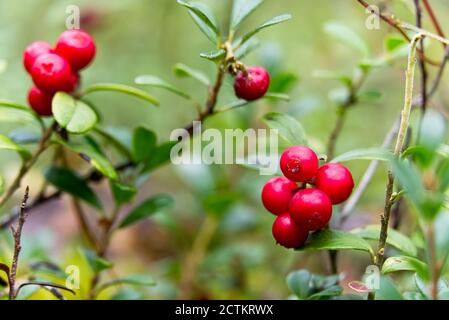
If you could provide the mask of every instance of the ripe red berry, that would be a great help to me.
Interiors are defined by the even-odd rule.
[[[273,224],[272,229],[272,233],[277,243],[287,248],[297,248],[303,245],[306,240],[308,236],[308,230],[304,226],[300,226],[295,223],[291,217],[289,213],[283,213],[277,217]]]
[[[74,71],[80,70],[84,68],[91,63],[94,57],[96,52],[96,48],[95,43],[93,39],[88,33],[77,29],[72,30],[68,30],[62,33],[58,39],[55,50],[58,54],[65,58],[69,63]]]
[[[280,160],[280,167],[285,177],[293,181],[300,182],[306,182],[313,178],[316,174],[318,170],[319,165],[319,161],[317,156],[313,150],[304,146],[294,146],[286,149],[283,153]]]
[[[298,225],[305,226],[308,230],[313,231],[324,228],[330,220],[332,215],[332,204],[328,196],[323,192],[315,188],[307,188],[299,191],[295,194],[290,202],[289,209],[292,218]]]
[[[268,73],[264,68],[255,66],[256,67],[250,67],[246,69],[246,73],[242,71],[239,72],[235,78],[234,88],[236,96],[240,98],[245,100],[250,101],[256,100],[264,96],[268,89],[270,82],[270,77]]]
[[[70,92],[73,88],[73,78],[70,66],[66,60],[58,55],[57,54],[47,53],[48,54],[43,54],[36,59],[31,70],[31,74],[34,82],[40,89],[50,93],[52,92],[63,91]]]
[[[274,177],[267,182],[263,188],[262,193],[262,201],[266,209],[273,214],[278,215],[287,212],[290,201],[294,194],[294,190],[297,188],[297,184],[295,182],[291,181],[284,177]]]
[[[31,72],[31,69],[36,59],[41,55],[47,53],[53,53],[53,49],[49,43],[42,41],[36,41],[31,44],[24,50],[23,61],[25,69],[29,72]]]
[[[319,169],[315,179],[316,187],[322,191],[327,194],[333,204],[338,204],[343,202],[348,199],[352,192],[354,186],[354,182],[350,171],[344,166],[340,164],[336,163],[329,163],[324,165]]]
[[[28,95],[28,101],[32,109],[38,114],[42,116],[51,116],[52,114],[52,104],[53,94],[49,94],[45,92],[34,86],[29,90]]]

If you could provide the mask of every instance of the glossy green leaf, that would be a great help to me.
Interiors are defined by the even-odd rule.
[[[301,251],[308,250],[356,250],[365,251],[373,254],[372,249],[368,242],[361,237],[352,233],[336,230],[332,230],[329,229],[325,230],[319,231],[310,235],[304,246],[297,249]]]
[[[154,214],[163,210],[172,205],[174,202],[173,198],[167,195],[161,194],[163,195],[157,195],[149,198],[132,210],[124,219],[120,224],[119,228],[124,228],[129,226],[141,220],[149,217]]]
[[[50,167],[45,171],[44,175],[47,181],[60,190],[84,201],[89,204],[99,209],[102,207],[100,200],[84,180],[80,177],[73,171],[69,169],[65,168],[57,167]]]
[[[234,0],[231,16],[231,30],[235,31],[246,18],[253,12],[262,4],[264,0]]]
[[[17,152],[21,157],[23,160],[27,160],[31,157],[31,153],[26,149],[16,143],[6,136],[0,134],[0,150],[9,150]]]
[[[362,54],[365,57],[369,56],[370,50],[367,44],[364,39],[357,34],[353,29],[339,22],[329,22],[325,24],[324,29],[326,33],[343,44],[356,50]]]
[[[417,248],[409,238],[398,231],[390,228],[388,231],[387,244],[392,246],[406,254],[412,256],[417,256]],[[378,240],[380,233],[380,225],[370,225],[365,227],[352,230],[351,232],[358,235],[363,238],[369,240]]]
[[[312,278],[312,276],[309,271],[305,270],[300,270],[289,273],[287,277],[287,284],[289,288],[297,297],[301,299],[305,299],[309,296],[310,292],[310,285]]]
[[[197,80],[198,81],[206,86],[210,86],[210,81],[207,75],[200,71],[192,68],[184,64],[180,63],[179,63],[174,66],[173,70],[175,75],[179,77],[190,77]]]
[[[63,92],[58,92],[54,97],[52,103],[52,110],[55,119],[61,127],[66,129],[69,133],[80,134],[85,133],[94,127],[98,120],[96,113],[92,108],[83,102],[75,99],[71,96]]]
[[[262,119],[269,128],[273,129],[278,130],[278,134],[284,139],[291,145],[306,145],[307,143],[305,136],[305,131],[301,124],[297,120],[290,116],[286,114],[273,112],[265,115]]]
[[[342,287],[338,285],[333,285],[335,286],[332,286],[323,290],[313,294],[308,297],[308,300],[318,300],[329,299],[329,298],[341,295],[343,291],[343,289]]]
[[[369,149],[364,149],[352,150],[345,153],[336,157],[336,158],[332,159],[332,162],[342,162],[354,160],[372,160],[389,161],[393,158],[393,154],[389,150],[382,148],[367,148]]]
[[[191,99],[191,96],[173,85],[160,78],[156,76],[150,75],[141,75],[136,78],[135,80],[135,84],[161,88],[162,88],[178,95],[182,97],[187,99]]]
[[[134,197],[137,193],[137,189],[133,186],[127,185],[119,182],[113,181],[110,182],[112,193],[117,204],[124,204],[130,202]]]
[[[221,49],[217,50],[215,50],[208,52],[200,53],[200,57],[216,62],[225,57],[226,53],[225,50]]]
[[[95,252],[90,249],[86,248],[81,248],[80,250],[82,254],[85,258],[94,273],[98,273],[104,270],[111,268],[113,265],[113,263],[105,259],[98,256]]]
[[[412,271],[417,273],[421,278],[428,279],[428,268],[426,264],[416,258],[408,256],[393,256],[395,257],[390,257],[386,259],[382,267],[382,273],[386,274],[401,271]]]
[[[170,161],[170,156],[172,147],[178,143],[175,141],[170,141],[162,144],[156,147],[151,157],[146,162],[144,166],[143,172],[145,172],[153,170],[166,163]]]
[[[217,21],[214,15],[210,9],[206,4],[199,2],[189,2],[181,0],[176,1],[181,5],[189,9],[192,17],[197,24],[201,30],[212,42],[217,43],[217,39],[220,33]]]
[[[127,94],[143,100],[148,102],[156,106],[159,106],[159,101],[155,98],[146,92],[142,90],[130,86],[119,84],[102,83],[98,84],[95,84],[88,87],[83,91],[81,95],[84,96],[94,92],[99,92],[103,91],[110,92],[117,92]]]
[[[384,42],[384,46],[386,51],[390,53],[391,53],[397,50],[397,49],[408,45],[408,42],[400,35],[392,34],[388,34]]]
[[[104,139],[109,143],[119,152],[125,157],[129,159],[133,158],[132,157],[131,151],[129,150],[128,146],[117,138],[114,134],[96,126],[94,129],[95,134],[96,133]]]
[[[97,170],[105,176],[113,180],[118,180],[118,175],[114,167],[109,160],[89,145],[82,144],[71,142],[67,142],[60,139],[55,139],[54,141],[75,152],[79,154],[84,160],[88,162]]]
[[[245,43],[255,35],[264,29],[278,24],[286,21],[291,19],[293,17],[289,14],[284,14],[272,18],[256,28],[251,31],[247,33],[242,37],[240,41],[240,45],[241,45]]]
[[[153,155],[156,148],[156,144],[157,140],[156,134],[154,132],[143,127],[139,127],[134,130],[133,139],[133,158],[136,162],[140,162],[148,160]]]

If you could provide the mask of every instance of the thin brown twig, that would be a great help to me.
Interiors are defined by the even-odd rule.
[[[27,214],[26,213],[27,203],[29,195],[29,187],[27,186],[22,200],[20,213],[18,223],[16,227],[12,226],[11,227],[12,234],[14,239],[14,250],[11,268],[9,278],[9,300],[15,300],[19,291],[19,289],[16,291],[15,287],[17,271],[19,261],[19,257],[21,250],[21,240],[23,227],[25,223]]]
[[[437,18],[428,0],[422,0],[422,1],[427,12],[439,36],[445,38],[445,35]],[[443,43],[441,44],[445,47],[447,47],[447,45]]]

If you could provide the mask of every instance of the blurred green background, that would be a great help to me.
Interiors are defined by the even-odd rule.
[[[201,194],[212,189],[235,196],[229,206],[223,204],[218,227],[200,265],[189,298],[287,298],[290,294],[285,282],[287,272],[300,268],[309,268],[318,273],[328,274],[326,253],[296,253],[276,246],[271,236],[272,216],[263,209],[259,199],[261,186],[269,178],[236,166],[220,166],[187,168],[168,165],[156,172],[140,191],[142,195],[163,191],[173,195],[177,203],[174,208],[115,236],[110,256],[116,265],[114,273],[138,272],[150,274],[157,282],[156,286],[127,294],[151,299],[179,297],[179,285],[184,268],[183,264],[206,213],[199,200]],[[174,78],[172,66],[180,61],[214,77],[215,65],[199,57],[199,53],[213,49],[183,8],[173,0],[114,0],[76,1],[22,0],[12,1],[0,0],[0,58],[8,62],[5,71],[0,74],[0,98],[24,103],[31,80],[22,67],[22,51],[29,43],[36,40],[54,41],[65,27],[66,7],[73,4],[80,6],[82,17],[81,27],[92,33],[96,40],[98,53],[93,65],[83,72],[82,85],[100,82],[113,82],[133,85],[135,77],[141,74],[155,74],[180,86],[203,102],[206,97],[206,90],[193,81]],[[243,60],[247,65],[258,64],[275,71],[288,71],[298,76],[299,80],[290,91],[291,101],[272,104],[265,101],[206,120],[204,127],[231,128],[264,127],[259,118],[268,111],[285,112],[297,118],[303,125],[317,150],[324,153],[327,139],[336,119],[335,105],[329,97],[329,91],[339,87],[339,82],[313,77],[314,71],[322,69],[332,70],[351,75],[362,56],[322,30],[325,24],[333,20],[347,25],[367,41],[374,57],[384,54],[384,39],[391,30],[382,23],[380,31],[365,29],[366,12],[356,1],[308,0],[267,0],[265,4],[245,22],[243,28],[254,26],[277,14],[292,13],[293,20],[260,33],[261,47]],[[362,88],[382,93],[382,98],[374,103],[360,103],[350,109],[347,121],[337,145],[337,154],[356,148],[365,148],[380,145],[403,103],[405,57],[372,72]],[[195,108],[183,100],[164,91],[152,89],[152,93],[161,100],[161,107],[157,109],[130,97],[113,94],[97,94],[91,98],[100,111],[103,125],[117,131],[142,125],[157,131],[159,141],[166,141],[172,129],[187,126],[196,116]],[[23,262],[48,257],[64,266],[79,260],[75,249],[80,241],[67,199],[63,198],[35,211],[26,228]],[[376,221],[382,208],[386,170],[382,166],[347,225],[351,228]],[[343,253],[339,262],[347,280],[359,279],[369,261],[358,253]],[[377,1],[405,21],[415,21],[410,1]],[[0,133],[6,133],[27,128],[27,124],[2,111]],[[17,167],[17,157],[2,151],[0,160],[2,173],[8,182]],[[222,23],[226,22],[231,0],[209,1]],[[227,77],[218,105],[233,102],[232,79]],[[358,161],[350,164],[357,184],[369,162]],[[26,184],[37,185],[42,180],[40,170],[36,169],[26,177]],[[449,4],[445,1],[435,1],[435,9],[442,18],[449,13]],[[8,256],[9,232],[2,232],[0,251],[4,256]],[[440,58],[442,48],[431,43],[427,51],[430,57]],[[438,98],[449,99],[445,89],[449,81],[445,77]],[[107,200],[107,184],[95,187],[99,194]],[[449,27],[447,19],[442,19],[443,27]],[[45,167],[45,159],[39,162],[39,168]]]

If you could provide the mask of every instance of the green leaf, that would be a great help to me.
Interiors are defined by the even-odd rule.
[[[181,5],[189,9],[190,14],[201,30],[213,43],[218,43],[217,38],[219,38],[220,31],[219,30],[217,21],[215,17],[209,7],[203,3],[199,2],[193,2],[189,3],[181,0],[176,1]]]
[[[159,101],[155,98],[144,91],[130,86],[119,84],[101,83],[99,84],[95,84],[88,87],[82,92],[81,96],[84,96],[94,92],[105,91],[109,91],[122,93],[133,96],[148,102],[156,106],[159,106]]]
[[[382,273],[385,274],[401,271],[411,271],[415,272],[424,279],[428,279],[428,268],[426,264],[418,259],[413,257],[405,256],[396,256],[387,258],[382,267]]]
[[[32,109],[26,106],[7,100],[0,99],[0,107],[16,110],[20,111],[25,112],[32,116],[33,119],[42,127],[44,127],[44,124],[42,120],[39,115],[35,113]]]
[[[93,251],[87,248],[81,248],[80,250],[82,255],[83,255],[94,273],[98,273],[104,270],[111,268],[113,265],[113,263],[105,259],[100,257]]]
[[[26,149],[12,141],[11,139],[6,136],[0,134],[0,150],[9,150],[17,152],[21,157],[24,160],[31,158],[31,153]]]
[[[301,124],[297,120],[290,116],[286,114],[273,112],[265,115],[262,119],[267,126],[272,129],[278,130],[279,135],[284,139],[291,145],[306,145],[307,143],[305,136],[305,131]]]
[[[379,102],[382,98],[382,93],[377,91],[362,91],[358,93],[356,97],[357,101],[363,103],[374,103]]]
[[[177,63],[173,68],[174,74],[179,77],[190,77],[197,80],[206,86],[210,86],[210,81],[207,75],[200,71],[192,68],[184,64],[180,63]]]
[[[312,276],[309,271],[305,270],[300,270],[289,273],[287,277],[287,284],[289,288],[297,297],[301,299],[305,299],[309,296],[310,292],[310,287]]]
[[[299,80],[299,79],[298,75],[292,72],[280,72],[271,77],[270,84],[270,91],[273,92],[278,92],[283,93],[287,92],[292,89],[292,88]]]
[[[262,4],[264,0],[234,0],[231,16],[231,22],[230,26],[232,31],[236,31],[237,29],[244,20]]]
[[[332,230],[329,229],[325,230],[319,231],[310,235],[304,246],[297,249],[301,251],[308,250],[357,250],[369,252],[370,254],[374,254],[373,253],[372,249],[368,242],[361,237],[357,235],[347,232],[336,230]]]
[[[84,180],[71,170],[66,168],[54,167],[54,166],[47,169],[44,174],[46,180],[56,187],[58,189],[75,197],[85,201],[87,203],[99,209],[103,208],[102,207],[101,203],[96,195]]]
[[[369,149],[364,149],[352,150],[343,154],[338,156],[331,161],[334,162],[343,162],[353,160],[372,160],[389,161],[393,158],[393,154],[389,150],[382,148],[367,148]]]
[[[158,167],[164,164],[170,160],[170,156],[172,147],[177,144],[177,141],[169,141],[158,146],[154,151],[151,158],[145,163],[144,168],[142,171],[145,172],[153,170]]]
[[[112,145],[119,152],[125,157],[131,160],[132,156],[131,152],[128,147],[115,136],[109,132],[97,126],[94,128],[94,132],[96,133]]]
[[[313,72],[313,76],[317,78],[323,79],[336,80],[340,82],[349,88],[352,84],[352,79],[349,75],[343,74],[339,72],[328,70],[316,70]]]
[[[156,142],[157,138],[154,132],[143,127],[139,127],[134,130],[133,139],[133,159],[137,162],[141,162],[149,159],[153,155],[156,148]]]
[[[262,30],[269,27],[283,22],[291,19],[293,17],[289,14],[284,14],[272,18],[261,25],[259,26],[255,29],[247,33],[243,36],[239,42],[239,46],[245,43],[255,35]]]
[[[191,99],[191,96],[169,83],[158,77],[151,75],[140,75],[142,76],[138,76],[135,80],[135,83],[139,85],[143,85],[148,86],[161,88],[165,89],[182,97],[187,99]]]
[[[419,144],[425,147],[431,151],[435,151],[445,140],[447,136],[447,124],[442,114],[436,111],[432,110],[428,110],[425,114],[421,122],[421,131],[419,142]]]
[[[149,198],[142,203],[131,211],[121,223],[119,228],[124,228],[150,216],[172,205],[175,201],[170,196],[163,194],[157,195]]]
[[[334,285],[321,291],[311,295],[311,296],[308,297],[308,300],[318,300],[329,299],[329,298],[341,295],[343,291],[343,289],[342,287],[338,285]]]
[[[132,199],[137,193],[137,189],[133,186],[126,185],[119,182],[113,181],[110,182],[112,193],[117,204],[124,204],[130,202]]]
[[[71,150],[79,154],[84,160],[88,162],[97,170],[105,176],[113,180],[118,180],[118,175],[114,167],[109,160],[99,153],[93,148],[89,145],[87,145],[71,142],[67,142],[60,139],[55,139],[54,142],[58,143]]]
[[[209,52],[201,53],[200,52],[200,57],[216,62],[225,57],[226,51],[222,49],[218,49],[220,50],[214,50]]]
[[[286,102],[290,101],[290,96],[286,94],[273,92],[268,92],[270,93],[266,93],[264,97],[262,98],[274,100],[279,100],[286,101]]]
[[[397,49],[408,45],[408,43],[402,36],[394,34],[388,34],[384,42],[384,45],[386,52],[391,53],[397,50]]]
[[[324,27],[325,32],[332,37],[338,40],[343,44],[354,49],[358,51],[365,57],[369,56],[370,50],[367,44],[362,37],[361,37],[350,28],[343,24],[339,22],[327,22]]]
[[[121,278],[114,279],[99,285],[97,291],[96,289],[97,294],[105,289],[109,288],[109,287],[125,285],[138,286],[154,286],[156,283],[153,278],[145,275],[131,275]]]
[[[245,57],[260,46],[260,44],[259,40],[255,38],[252,38],[246,42],[237,49],[234,53],[236,58],[238,59],[242,59]]]
[[[392,246],[406,254],[412,256],[417,256],[417,248],[409,238],[401,233],[395,230],[390,228],[388,231],[387,244]],[[370,225],[365,227],[352,230],[351,232],[365,239],[372,240],[378,240],[380,232],[380,225]]]
[[[58,92],[54,97],[52,103],[52,110],[55,119],[61,127],[66,129],[69,133],[80,134],[85,133],[94,127],[98,120],[96,113],[92,108],[83,102],[75,99],[71,96],[63,92]]]

